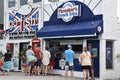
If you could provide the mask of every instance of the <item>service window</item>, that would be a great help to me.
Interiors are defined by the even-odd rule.
[[[24,5],[28,4],[27,1],[29,0],[20,0],[20,5]]]
[[[33,3],[41,2],[41,0],[33,0]]]
[[[16,1],[14,0],[8,0],[8,8],[15,7]]]

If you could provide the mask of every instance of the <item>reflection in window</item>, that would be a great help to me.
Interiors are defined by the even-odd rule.
[[[41,0],[33,0],[33,3],[41,2]]]
[[[106,44],[106,69],[112,69],[113,67],[113,42],[111,41],[107,41]]]
[[[15,0],[9,0],[8,3],[8,7],[11,8],[11,7],[15,7]]]
[[[20,0],[20,5],[26,5],[28,0]]]

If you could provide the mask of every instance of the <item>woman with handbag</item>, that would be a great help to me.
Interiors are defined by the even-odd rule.
[[[28,49],[26,52],[27,60],[27,75],[29,76],[30,75],[31,67],[34,66],[36,59],[34,55],[34,53],[32,49],[32,46],[30,45],[29,44]],[[34,61],[34,59],[35,59],[35,60]]]

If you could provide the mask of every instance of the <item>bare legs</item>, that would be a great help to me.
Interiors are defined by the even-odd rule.
[[[53,66],[49,66],[49,74],[53,74]]]
[[[44,75],[46,76],[48,72],[48,66],[46,65],[43,66]]]
[[[66,70],[65,75],[65,80],[68,80],[68,70]]]
[[[35,66],[35,73],[36,75],[40,75],[40,66]]]
[[[94,78],[94,71],[93,67],[91,68],[92,78]]]
[[[27,75],[30,75],[31,67],[32,66],[28,66],[27,69]]]
[[[71,80],[74,80],[74,72],[75,71],[71,70]],[[65,80],[68,80],[68,70],[66,70],[65,75]]]
[[[89,69],[83,69],[84,80],[86,80],[87,77],[89,79],[87,80],[91,80],[90,79]]]

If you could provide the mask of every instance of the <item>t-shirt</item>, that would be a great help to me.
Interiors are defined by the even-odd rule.
[[[94,56],[94,52],[93,49],[88,49],[88,50],[92,56],[93,54]],[[93,56],[92,59],[94,59]]]
[[[4,58],[5,56],[4,61],[11,61],[12,55],[12,54],[7,52],[7,53],[4,54]]]
[[[30,49],[26,51],[26,55],[27,57],[33,55],[34,55],[34,54],[33,50]]]
[[[82,62],[82,66],[86,66],[91,65],[91,55],[89,51],[85,52],[82,52],[81,56],[83,56]]]
[[[41,55],[40,57],[41,51],[41,50],[38,46],[35,50],[35,55],[37,59],[40,59]]]
[[[73,62],[74,55],[74,51],[72,50],[65,50],[64,55],[65,53],[65,61],[72,62]]]
[[[48,51],[50,52],[51,56],[50,61],[54,61],[55,59],[55,50],[53,48],[49,48]]]

